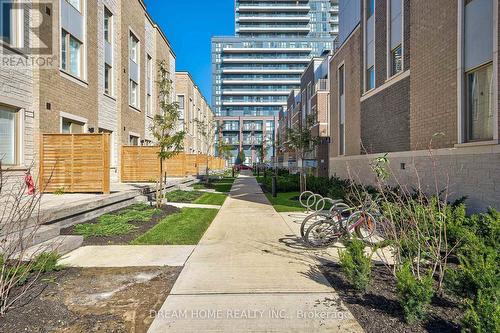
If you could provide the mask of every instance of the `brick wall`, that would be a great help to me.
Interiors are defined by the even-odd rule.
[[[351,35],[351,36],[337,52],[330,63],[330,131],[331,144],[330,145],[330,160],[338,156],[339,138],[338,130],[339,126],[339,107],[338,84],[338,70],[341,64],[344,63],[345,77],[345,102],[346,110],[345,131],[346,155],[356,155],[360,154],[360,107],[362,67],[360,50],[362,46],[362,38],[361,29],[357,28]]]
[[[43,133],[60,133],[61,128],[61,116],[60,111],[88,119],[87,126],[97,129],[98,121],[98,83],[97,65],[98,54],[97,31],[97,0],[90,0],[87,6],[86,21],[86,31],[85,50],[84,60],[86,64],[86,76],[80,79],[72,77],[57,68],[51,69],[44,69],[40,71],[37,80],[40,96],[39,104],[40,120],[40,131]],[[53,43],[55,50],[60,50],[60,36],[61,32],[57,27],[48,33],[52,34]],[[59,23],[58,17],[60,2],[56,1],[53,4],[52,16],[55,28]],[[43,10],[44,19],[51,19]],[[50,102],[51,110],[47,109],[46,104]]]
[[[132,132],[139,134],[142,140],[145,136],[145,94],[146,90],[145,71],[146,58],[145,47],[146,43],[144,21],[145,9],[140,1],[121,1],[121,68],[123,69],[121,73],[121,89],[123,97],[121,103],[121,124],[120,128],[121,136],[121,143],[127,145],[129,140],[129,134]],[[139,108],[134,108],[129,105],[129,33],[130,29],[139,40],[139,46],[140,50],[139,55],[139,82]]]
[[[411,105],[410,117],[411,123],[411,150],[425,149],[432,138],[434,148],[453,147],[457,140],[457,4],[455,0],[428,1],[424,0],[413,0],[411,7],[411,39],[410,43],[411,55],[410,101]],[[434,133],[443,133],[443,136],[433,138]]]
[[[410,111],[409,97],[410,89],[410,79],[406,78],[393,84],[361,102],[361,141],[364,149],[368,153],[374,153],[404,151],[410,149],[410,125],[409,121]]]

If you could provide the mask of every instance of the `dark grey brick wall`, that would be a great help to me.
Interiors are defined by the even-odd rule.
[[[366,153],[377,153],[405,151],[410,149],[410,106],[409,102],[410,82],[409,78],[405,78],[371,97],[361,102],[361,141]]]

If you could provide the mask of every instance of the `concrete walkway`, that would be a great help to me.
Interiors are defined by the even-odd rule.
[[[163,203],[168,205],[180,208],[195,208],[214,209],[219,209],[222,207],[219,205],[197,204],[193,203],[179,203],[167,201],[163,201]]]
[[[107,245],[105,246],[86,246],[69,253],[61,258],[59,264],[71,267],[141,267],[174,266],[183,266],[196,246],[171,245],[165,246],[154,246],[148,245],[144,246],[138,245]]]
[[[241,175],[234,184],[229,197],[197,247],[192,253],[166,301],[158,313],[149,331],[153,333],[178,332],[364,332],[342,303],[326,279],[318,269],[316,258],[306,251],[287,246],[283,240],[294,234],[279,214],[274,211],[253,176]]]

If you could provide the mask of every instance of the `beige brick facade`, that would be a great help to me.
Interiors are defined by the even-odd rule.
[[[213,156],[215,152],[214,147],[214,138],[208,138],[201,135],[198,126],[198,122],[205,122],[208,128],[215,125],[214,115],[208,103],[191,76],[188,72],[177,72],[175,81],[177,101],[184,100],[180,103],[183,122],[183,129],[185,132],[184,149],[185,153],[192,154],[208,154]]]

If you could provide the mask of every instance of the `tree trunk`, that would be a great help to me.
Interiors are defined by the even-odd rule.
[[[163,158],[160,158],[160,175],[158,185],[159,189],[158,187],[156,198],[156,202],[157,208],[160,208],[161,206],[162,189],[163,177]]]

